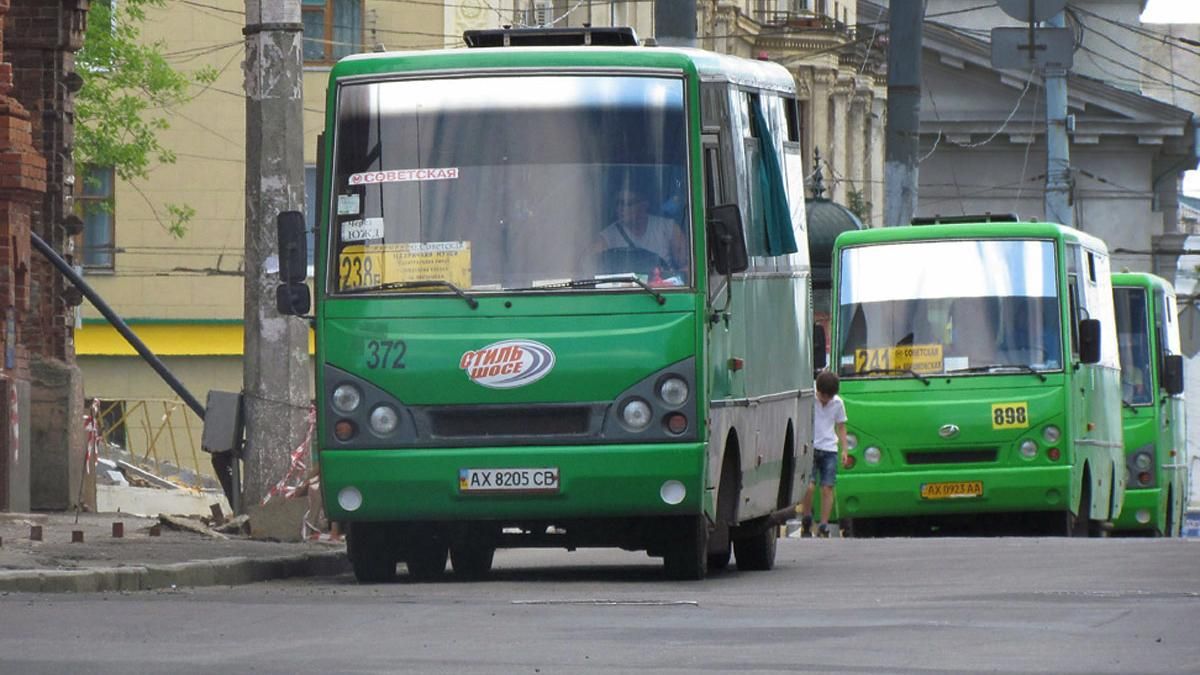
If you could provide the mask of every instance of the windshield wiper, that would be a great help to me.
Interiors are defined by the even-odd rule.
[[[987,364],[989,365],[974,366],[962,368],[958,368],[946,371],[946,374],[968,372],[992,372],[997,369],[1005,369],[1003,368],[1015,369],[1034,374],[1043,382],[1047,380],[1046,376],[1040,371],[1026,364]]]
[[[526,291],[531,290],[549,290],[569,288],[586,288],[608,283],[634,283],[652,295],[660,306],[666,303],[665,297],[651,286],[634,275],[630,274],[626,276],[608,276],[601,278],[592,278],[576,279],[564,282],[541,285],[516,290]]]
[[[440,287],[448,289],[464,300],[472,310],[478,307],[477,300],[449,281],[443,280],[412,280],[410,281],[400,281],[388,282],[373,286],[364,286],[340,291],[346,294],[356,294],[387,290],[408,289],[426,287]]]
[[[885,373],[898,373],[907,374],[920,381],[927,386],[930,384],[927,378],[913,370],[904,368],[875,368],[859,371],[853,374],[856,375],[878,374]]]
[[[1134,414],[1138,414],[1138,408],[1132,404],[1128,401],[1122,399],[1121,401],[1123,406],[1132,410]]]

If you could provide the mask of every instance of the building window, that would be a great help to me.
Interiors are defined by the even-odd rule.
[[[360,51],[362,36],[362,0],[302,0],[303,36],[303,51],[305,61],[311,63],[332,63],[346,56]]]
[[[75,199],[78,212],[84,221],[83,242],[83,263],[86,268],[112,270],[114,261],[114,204],[113,200],[114,172],[113,167],[88,167],[83,172],[82,191]]]

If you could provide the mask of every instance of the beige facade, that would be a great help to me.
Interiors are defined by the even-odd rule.
[[[174,152],[178,162],[155,167],[148,181],[116,184],[111,249],[100,250],[112,265],[86,268],[86,277],[136,332],[152,334],[151,349],[168,354],[167,364],[201,402],[209,390],[241,390],[241,336],[246,124],[242,75],[244,10],[243,0],[207,0],[196,3],[172,3],[151,13],[142,33],[146,41],[162,41],[170,63],[182,71],[209,65],[220,73],[212,85],[196,88],[192,101],[165,115],[171,127],[162,133],[163,144]],[[824,8],[824,13],[786,11],[799,4],[783,0],[698,1],[699,47],[781,62],[795,73],[802,99],[806,165],[811,167],[815,147],[823,158],[825,183],[835,201],[846,203],[853,192],[871,206],[862,219],[878,223],[882,212],[884,82],[876,72],[882,56],[870,39],[856,41],[854,2],[799,2]],[[444,3],[382,0],[327,0],[324,7],[305,4],[304,141],[306,164],[316,164],[316,137],[323,124],[328,71],[335,57],[348,52],[459,48],[462,30],[557,21],[556,25],[631,25],[643,39],[654,35],[654,3],[625,1],[456,0]],[[76,343],[88,398],[131,401],[174,398],[174,394],[141,361],[123,349],[96,310],[85,302]],[[168,204],[185,204],[196,210],[185,237],[174,238],[166,227]],[[341,29],[346,21],[359,24],[358,32]],[[199,420],[192,429],[198,440]]]

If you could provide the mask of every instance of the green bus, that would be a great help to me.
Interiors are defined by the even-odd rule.
[[[837,507],[841,518],[850,518],[853,536],[994,531],[1100,536],[1121,511],[1126,475],[1122,448],[1120,371],[1108,255],[1103,241],[1058,224],[1018,222],[1014,215],[916,219],[914,225],[843,233],[834,244],[832,359],[841,378],[854,464],[838,476]]]
[[[1164,279],[1147,273],[1119,273],[1112,276],[1121,366],[1125,454],[1127,477],[1124,507],[1114,526],[1114,533],[1173,537],[1181,535],[1188,490],[1185,407],[1183,397],[1183,365],[1174,288]]]
[[[465,578],[486,576],[498,547],[618,547],[662,558],[669,578],[698,579],[736,559],[738,569],[771,569],[780,524],[793,514],[810,468],[813,342],[799,121],[794,80],[780,65],[692,50],[640,46],[630,28],[470,30],[463,50],[353,55],[335,64],[330,75],[321,167],[314,291],[318,408],[315,442],[327,515],[348,525],[348,554],[360,582],[388,581],[404,561],[411,578],[434,579],[450,567]],[[307,287],[291,267],[281,270],[280,312],[307,311]],[[280,216],[281,260],[300,247],[294,212]]]

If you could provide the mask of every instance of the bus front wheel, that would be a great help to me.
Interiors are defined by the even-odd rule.
[[[470,580],[477,580],[486,577],[493,565],[495,550],[493,546],[482,544],[471,544],[460,546],[452,546],[450,550],[450,559],[455,575]]]
[[[385,531],[377,525],[366,523],[355,523],[350,526],[348,541],[348,555],[355,578],[360,583],[385,583],[394,580],[398,560],[387,539]]]
[[[434,580],[442,576],[445,570],[448,553],[448,547],[444,542],[434,539],[411,545],[405,559],[409,574],[416,581],[429,581]]]
[[[703,580],[707,574],[708,552],[708,530],[706,518],[702,515],[684,517],[673,523],[671,540],[667,545],[664,556],[664,565],[667,576],[674,580]]]

